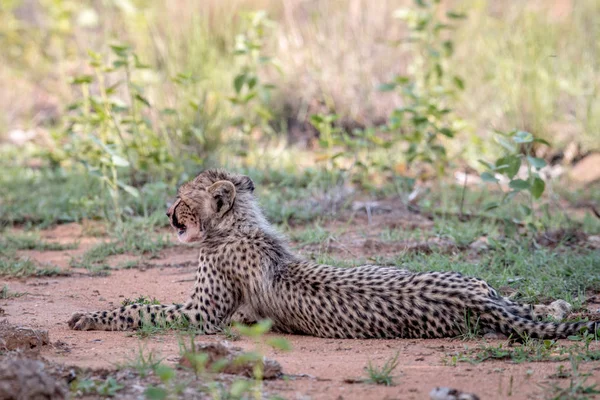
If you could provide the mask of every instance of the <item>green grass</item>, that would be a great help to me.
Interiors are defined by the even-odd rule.
[[[253,168],[245,171],[254,181],[259,202],[268,219],[273,223],[286,225],[291,224],[305,224],[315,220],[319,220],[330,217],[347,206],[344,201],[342,186],[345,176],[339,172],[330,172],[320,168],[309,168],[302,171],[268,170],[258,170]]]
[[[71,383],[71,392],[77,397],[81,395],[97,395],[101,397],[114,397],[119,391],[125,387],[124,385],[118,383],[118,381],[113,377],[108,377],[104,380],[98,380],[83,378],[85,379],[77,379]]]
[[[507,287],[517,292],[517,298],[522,301],[531,302],[546,301],[552,299],[565,299],[576,307],[584,301],[583,296],[587,290],[600,290],[600,278],[597,268],[600,263],[600,254],[596,251],[584,249],[558,251],[546,248],[532,248],[528,242],[514,242],[507,239],[505,242],[484,252],[475,259],[467,253],[446,254],[435,252],[429,254],[409,253],[391,260],[375,259],[374,262],[388,263],[392,260],[395,265],[417,272],[434,271],[456,271],[481,278],[497,288]]]
[[[0,240],[0,253],[2,249],[21,250],[55,251],[69,250],[78,248],[79,244],[77,243],[64,244],[47,242],[40,239],[38,235],[30,233],[26,234],[17,234],[4,232],[3,236]]]
[[[125,363],[117,365],[118,370],[131,369],[137,372],[140,377],[144,378],[150,374],[154,369],[157,366],[162,362],[162,359],[158,357],[155,353],[151,351],[147,351],[140,345],[138,352],[134,358],[128,359]]]
[[[11,291],[6,283],[0,291],[0,299],[8,299],[21,297],[28,294],[27,292],[13,292]]]
[[[165,317],[158,314],[154,323],[143,323],[139,329],[135,331],[135,335],[140,338],[146,338],[152,336],[164,334],[174,331],[193,333],[197,332],[198,328],[190,323],[190,321],[185,317],[181,317],[173,321],[167,321]]]
[[[332,236],[332,234],[317,223],[316,223],[311,226],[306,227],[302,229],[290,231],[289,236],[292,241],[297,242],[300,247],[312,244],[316,244],[321,243],[326,240]]]
[[[160,301],[153,297],[151,298],[148,296],[140,295],[138,298],[132,299],[127,298],[123,300],[121,304],[122,306],[126,306],[134,304],[153,305],[159,305]]]
[[[110,234],[111,239],[107,242],[96,245],[89,250],[79,259],[73,259],[71,262],[71,267],[91,269],[107,266],[106,261],[109,257],[122,254],[126,254],[143,255],[149,257],[156,257],[161,250],[173,245],[167,234],[156,232],[156,228],[160,226],[156,218],[151,217],[147,219],[133,219],[115,228]]]
[[[52,224],[79,221],[84,218],[96,218],[102,216],[101,210],[105,207],[106,201],[103,197],[97,180],[75,173],[67,173],[45,169],[37,170],[26,168],[3,168],[3,172],[0,177],[0,185],[3,189],[0,198],[3,205],[0,209],[0,223],[5,225],[22,224],[39,227],[45,227]]]
[[[477,364],[491,360],[503,360],[508,362],[517,364],[527,362],[558,362],[568,360],[571,356],[576,356],[578,360],[589,362],[595,362],[600,360],[600,350],[594,350],[590,348],[590,344],[598,341],[598,336],[588,332],[583,335],[569,337],[572,343],[567,345],[553,340],[543,340],[524,337],[522,343],[518,344],[507,342],[496,344],[489,344],[485,342],[481,344],[476,348],[470,349],[466,346],[464,351],[449,355],[450,356],[443,359],[446,364],[456,365],[457,362],[466,362],[472,364]]]
[[[428,230],[419,228],[412,230],[401,228],[389,228],[385,227],[379,234],[379,238],[383,241],[388,242],[409,241],[407,240],[421,241],[425,241],[435,236],[435,233]]]
[[[587,399],[596,398],[596,395],[600,394],[600,389],[597,384],[591,384],[586,381],[592,373],[582,373],[579,369],[581,359],[576,355],[571,354],[569,358],[571,369],[570,371],[566,370],[562,365],[557,368],[557,372],[553,377],[561,379],[568,379],[568,386],[561,385],[554,383],[547,385],[547,393],[546,398],[554,400],[581,399]]]
[[[71,274],[67,271],[64,271],[57,267],[47,266],[39,266],[30,259],[13,256],[0,255],[0,276],[18,277],[41,276],[67,276]]]
[[[390,386],[394,385],[392,373],[395,370],[399,363],[399,351],[393,357],[389,359],[381,366],[375,366],[370,361],[365,369],[367,373],[368,377],[365,381],[366,383],[370,383],[378,385]]]

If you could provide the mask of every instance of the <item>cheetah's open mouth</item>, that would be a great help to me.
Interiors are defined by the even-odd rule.
[[[175,212],[173,212],[172,219],[172,223],[173,227],[177,229],[178,233],[178,235],[183,235],[186,231],[186,226],[180,223],[176,216]]]

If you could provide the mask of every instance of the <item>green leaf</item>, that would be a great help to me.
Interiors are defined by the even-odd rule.
[[[138,189],[132,186],[125,184],[120,181],[117,181],[117,185],[123,189],[125,191],[134,197],[137,198],[139,197],[139,193]]]
[[[126,45],[112,44],[114,45],[110,45],[110,47],[115,55],[122,57],[126,55],[130,49],[131,48],[127,45]]]
[[[319,114],[314,114],[310,116],[310,122],[314,125],[318,125],[324,122],[323,116]]]
[[[495,165],[484,160],[479,159],[478,162],[486,167],[487,169],[494,170],[496,169]]]
[[[411,82],[411,78],[407,76],[401,75],[397,75],[394,79],[394,83],[395,83],[398,85],[405,85]]]
[[[451,19],[466,19],[467,17],[468,16],[464,13],[460,13],[451,11],[447,11],[449,12],[446,12],[446,16]]]
[[[229,390],[229,394],[234,398],[242,398],[242,396],[252,388],[252,384],[250,381],[244,380],[237,380],[235,381],[234,381]]]
[[[144,392],[144,394],[147,400],[163,400],[167,398],[168,394],[168,393],[165,389],[157,387],[149,386]]]
[[[106,93],[107,95],[111,95],[115,93],[117,88],[121,85],[122,81],[117,81],[117,82],[111,85],[106,89]]]
[[[539,199],[543,193],[545,189],[545,182],[540,177],[536,176],[534,179],[530,189],[530,191],[532,195],[535,199]]]
[[[492,173],[488,172],[483,172],[480,176],[483,181],[487,182],[491,182],[495,183],[499,181],[498,180]]]
[[[485,204],[484,203],[483,209],[484,211],[488,211],[499,207],[501,205],[497,202],[489,202]]]
[[[246,103],[247,103],[251,100],[256,97],[257,93],[255,92],[251,92],[253,93],[249,93],[241,99],[241,102],[245,104]]]
[[[140,61],[138,56],[136,55],[138,54],[133,54],[134,60],[134,64],[135,68],[140,69],[147,69],[151,68],[150,66],[141,62]]]
[[[71,83],[75,85],[88,84],[93,82],[93,76],[91,75],[78,75],[80,76],[76,76],[71,79]]]
[[[162,382],[164,383],[168,382],[175,377],[175,370],[172,368],[165,365],[159,364],[154,369],[155,374],[159,377]]]
[[[267,344],[276,349],[287,351],[291,350],[291,346],[289,342],[289,341],[284,338],[280,337],[273,337],[275,338],[270,338],[266,340]]]
[[[521,164],[521,158],[515,155],[510,155],[503,157],[499,158],[496,162],[496,170],[507,176],[511,180],[518,172],[520,168]]]
[[[247,83],[250,90],[254,88],[256,85],[258,81],[257,77],[256,76],[252,76],[247,79]]]
[[[112,162],[115,166],[120,167],[126,167],[130,165],[128,161],[124,158],[116,154],[112,154],[111,159]]]
[[[220,372],[226,368],[230,363],[230,361],[226,358],[221,358],[219,359],[214,361],[210,366],[211,371],[216,372]]]
[[[464,82],[462,78],[458,76],[454,76],[453,79],[453,81],[457,88],[461,89],[459,90],[464,90],[465,86]]]
[[[508,141],[505,137],[501,136],[497,136],[496,139],[500,145],[508,151],[508,152],[513,153],[516,151],[516,147],[512,142]]]
[[[530,188],[530,183],[527,181],[520,179],[510,180],[509,187],[512,189],[516,191],[526,190]]]
[[[551,146],[551,144],[547,141],[543,139],[539,138],[536,138],[532,141],[535,143],[541,143],[547,145],[547,146]]]
[[[452,56],[454,49],[452,41],[448,40],[446,41],[444,41],[443,44],[442,44],[446,52],[447,56]]]
[[[527,156],[527,159],[530,165],[539,170],[547,165],[546,161],[544,159],[535,157]]]
[[[242,324],[235,324],[235,328],[239,331],[241,335],[246,336],[252,337],[256,338],[268,332],[272,325],[272,321],[267,319],[261,321],[251,326],[246,326]]]
[[[117,60],[112,63],[113,67],[113,68],[117,69],[119,68],[127,65],[127,62],[124,60]]]
[[[532,211],[530,207],[524,205],[520,205],[520,207],[522,211],[525,216],[530,216],[532,213]]]
[[[261,360],[263,358],[262,357],[259,353],[255,352],[245,352],[236,357],[232,362],[236,365],[241,365],[249,363],[255,363]]]
[[[443,128],[439,129],[439,132],[444,135],[450,138],[452,138],[454,137],[454,133],[451,129],[447,128]]]
[[[519,144],[530,143],[534,141],[534,138],[532,134],[528,132],[524,131],[517,131],[513,137],[514,142]]]
[[[164,115],[177,115],[177,111],[175,109],[171,108],[166,108],[160,111],[160,113]]]
[[[240,93],[243,86],[246,80],[246,75],[245,73],[241,73],[234,78],[234,86],[236,93]]]
[[[140,94],[138,93],[135,94],[135,99],[146,105],[147,107],[151,107],[151,105],[149,101],[144,97]]]
[[[379,85],[378,90],[384,92],[392,91],[396,89],[397,85],[396,83],[390,82],[391,83],[386,83]]]

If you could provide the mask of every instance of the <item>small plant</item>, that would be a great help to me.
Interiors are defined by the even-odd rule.
[[[271,92],[275,87],[271,84],[263,82],[261,76],[261,70],[270,66],[280,71],[278,64],[274,59],[264,54],[264,48],[268,32],[274,23],[263,10],[244,14],[242,20],[245,25],[244,32],[236,36],[234,54],[240,66],[238,71],[233,80],[234,95],[228,98],[230,102],[239,113],[232,121],[233,125],[243,134],[242,142],[248,145],[253,145],[254,140],[249,137],[256,129],[260,129],[262,134],[270,135],[274,132],[270,124],[273,117],[268,107],[271,97]],[[245,155],[245,146],[240,152]]]
[[[93,394],[105,397],[114,397],[124,386],[118,383],[116,379],[112,377],[108,377],[105,381],[100,381],[89,379],[76,380],[71,385],[71,390],[75,396],[80,396]]]
[[[87,251],[78,259],[71,260],[70,264],[72,267],[101,270],[107,267],[110,268],[106,262],[109,257],[115,255],[129,253],[148,256],[151,258],[156,256],[161,249],[174,245],[165,234],[153,234],[151,230],[155,227],[142,221],[129,221],[116,226],[116,227],[111,233],[113,240],[101,243],[93,247]]]
[[[162,359],[160,359],[151,351],[146,352],[144,348],[140,344],[139,350],[137,356],[133,359],[128,361],[124,364],[118,366],[119,369],[125,369],[130,368],[134,370],[138,373],[141,378],[144,378],[149,375],[150,372],[154,370],[155,367],[161,363]]]
[[[121,214],[125,209],[121,198],[123,193],[143,202],[144,191],[138,189],[152,180],[175,182],[182,177],[185,162],[193,163],[195,168],[203,162],[202,151],[207,146],[214,146],[211,128],[203,125],[206,119],[216,119],[215,115],[205,115],[211,108],[204,99],[200,99],[189,89],[196,80],[191,74],[177,74],[172,80],[182,94],[177,100],[176,108],[163,108],[151,103],[145,92],[143,77],[155,73],[149,66],[141,62],[133,48],[126,44],[117,43],[110,46],[110,55],[89,51],[89,64],[93,73],[73,77],[72,84],[80,89],[81,99],[70,105],[65,132],[56,135],[64,151],[54,155],[57,161],[68,165],[71,160],[84,165],[90,175],[97,177],[108,192],[112,201],[112,213],[105,213],[121,222]]]
[[[497,132],[497,140],[504,150],[504,154],[494,162],[479,161],[487,170],[481,174],[482,181],[496,183],[504,193],[502,200],[487,203],[483,209],[488,210],[514,203],[514,199],[519,195],[527,197],[527,205],[520,205],[521,214],[525,222],[531,227],[536,229],[535,223],[536,219],[533,210],[533,202],[541,197],[545,189],[545,183],[538,173],[540,169],[547,165],[543,159],[533,156],[533,146],[538,143],[550,146],[547,141],[535,137],[529,132],[516,130],[508,133]],[[505,192],[500,185],[500,177],[507,179],[509,191]],[[524,176],[520,176],[521,167],[526,166],[526,172]]]
[[[38,235],[32,234],[3,234],[3,236],[0,240],[0,248],[5,248],[17,250],[27,250],[50,251],[58,251],[75,249],[78,247],[78,243],[64,244],[47,242],[40,239]]]
[[[473,364],[477,364],[489,360],[506,360],[512,363],[520,364],[526,362],[555,362],[567,360],[570,356],[575,355],[580,361],[595,361],[600,360],[600,351],[596,350],[592,350],[588,347],[593,340],[593,334],[585,335],[585,341],[583,345],[579,344],[567,347],[565,346],[560,346],[558,342],[551,340],[546,340],[532,339],[528,337],[523,337],[523,343],[519,345],[508,345],[504,342],[497,345],[489,345],[485,344],[473,349],[466,348],[464,352],[457,353],[445,358],[445,363],[455,366],[459,362],[467,362]],[[579,337],[578,340],[584,340]]]
[[[179,381],[176,378],[176,371],[172,368],[163,364],[158,364],[153,369],[154,374],[159,378],[163,386],[150,386],[143,392],[147,400],[155,400],[174,399],[179,398],[184,389],[187,387],[187,382]]]
[[[349,132],[337,125],[338,115],[334,114],[314,114],[309,118],[311,123],[319,133],[319,142],[322,152],[318,157],[318,161],[328,161],[327,166],[330,174],[335,171],[349,172],[357,182],[368,185],[368,173],[373,168],[380,170],[387,169],[388,161],[382,163],[372,155],[371,151],[377,148],[388,149],[392,147],[393,142],[384,139],[377,134],[377,130],[372,127],[361,129],[355,129]]]
[[[569,385],[566,387],[562,387],[556,384],[549,385],[550,397],[547,398],[555,400],[578,399],[584,399],[595,398],[600,392],[597,384],[588,384],[587,380],[590,375],[579,371],[579,365],[580,361],[576,355],[570,353],[569,358],[571,368],[570,372],[566,371],[563,366],[559,366],[556,377],[569,379]]]
[[[136,330],[135,335],[141,338],[162,334],[172,330],[184,332],[196,332],[196,327],[190,323],[189,319],[184,315],[183,315],[172,321],[168,321],[165,315],[160,313],[154,318],[151,321],[149,316],[141,313],[140,317],[142,321],[140,328]]]
[[[479,317],[475,320],[473,320],[472,310],[465,310],[464,322],[464,326],[461,330],[462,332],[460,338],[464,340],[469,340],[474,339],[480,337]]]
[[[67,276],[71,274],[67,271],[64,271],[57,267],[49,266],[38,266],[32,259],[25,257],[19,257],[13,254],[0,254],[0,276],[24,277],[35,276]]]
[[[247,352],[238,357],[234,362],[239,363],[253,363],[253,382],[241,381],[230,388],[230,391],[235,390],[236,394],[236,398],[240,398],[244,392],[248,392],[254,395],[254,398],[258,400],[263,398],[262,392],[264,371],[264,360],[259,347],[259,340],[272,328],[272,321],[268,320],[263,320],[251,326],[247,326],[239,323],[234,324],[234,328],[240,335],[248,337],[254,340],[256,344],[256,350],[252,352]],[[288,351],[292,348],[286,339],[279,337],[272,337],[265,340],[266,344],[275,349],[284,351]]]
[[[238,341],[241,337],[241,336],[238,331],[237,331],[230,326],[227,326],[223,328],[223,334],[226,339],[232,341]]]
[[[67,129],[67,135],[70,139],[65,149],[68,157],[78,161],[86,167],[89,173],[98,177],[109,192],[113,203],[113,209],[120,220],[121,213],[120,192],[124,191],[135,197],[139,197],[139,191],[134,187],[141,178],[139,175],[148,159],[148,153],[154,146],[147,146],[147,141],[158,139],[150,127],[142,118],[142,108],[151,106],[149,102],[144,96],[140,87],[132,81],[132,71],[146,68],[128,45],[116,44],[111,46],[113,61],[106,63],[101,54],[90,51],[90,66],[93,70],[93,75],[81,75],[73,78],[71,83],[81,87],[82,100],[71,105],[71,114]],[[127,100],[118,97],[118,90],[123,81],[118,78],[112,83],[113,73],[124,77]],[[98,95],[91,91],[97,85]],[[129,175],[129,180],[125,179],[124,175]]]
[[[193,334],[189,334],[189,347],[183,338],[179,338],[179,352],[182,357],[189,362],[192,369],[197,376],[205,372],[209,357],[207,353],[198,352],[195,343]]]
[[[394,356],[386,361],[383,366],[379,367],[373,365],[370,361],[367,367],[365,368],[368,375],[366,382],[379,385],[392,386],[393,384],[393,380],[392,373],[398,365],[399,361],[399,351]]]
[[[154,297],[151,298],[148,296],[141,295],[137,298],[132,300],[132,299],[127,298],[123,300],[121,304],[122,306],[126,306],[134,304],[153,305],[159,305],[160,303],[161,302]]]
[[[11,292],[9,289],[8,285],[5,284],[1,290],[0,291],[0,299],[6,299],[17,298],[28,294],[29,293],[23,292]]]
[[[448,22],[462,19],[467,16],[451,11],[446,11],[444,19],[440,18],[440,0],[414,0],[415,7],[411,9],[403,9],[396,11],[395,16],[405,21],[409,30],[409,36],[406,42],[411,51],[411,63],[407,76],[396,76],[391,82],[381,85],[380,91],[399,91],[405,104],[392,112],[386,130],[393,134],[393,141],[402,141],[407,143],[407,162],[409,166],[415,162],[425,162],[434,166],[439,176],[443,173],[448,160],[446,149],[441,138],[452,139],[464,125],[463,121],[453,114],[452,104],[464,89],[464,79],[451,72],[450,61],[454,51],[454,43],[448,33],[455,27]]]

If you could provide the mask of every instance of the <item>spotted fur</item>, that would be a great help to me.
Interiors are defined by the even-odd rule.
[[[430,338],[455,337],[465,332],[466,317],[485,332],[544,338],[559,338],[578,333],[583,329],[596,330],[595,322],[565,323],[539,322],[539,318],[549,315],[562,319],[570,310],[570,304],[560,300],[548,305],[523,305],[501,296],[483,280],[453,272],[412,273],[398,268],[369,265],[353,268],[339,268],[303,260],[291,252],[286,242],[265,219],[256,202],[251,178],[218,170],[207,170],[179,188],[177,200],[166,213],[182,242],[199,242],[200,250],[196,281],[188,301],[182,305],[147,305],[135,304],[110,311],[74,314],[68,323],[71,328],[81,330],[122,330],[136,328],[145,323],[155,323],[158,317],[169,321],[182,317],[200,326],[206,334],[217,333],[234,319],[246,322],[264,318],[272,319],[275,330],[282,332],[340,338]]]

